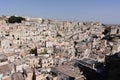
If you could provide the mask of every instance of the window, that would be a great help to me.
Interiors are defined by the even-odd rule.
[[[11,36],[14,37],[14,35]]]
[[[11,42],[9,45],[12,46]]]

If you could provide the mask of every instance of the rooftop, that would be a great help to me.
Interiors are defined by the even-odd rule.
[[[22,74],[23,73],[17,72],[13,74],[12,77],[13,79],[11,80],[24,80],[24,78]]]
[[[54,68],[56,69],[56,70],[68,76],[73,77],[77,77],[81,75],[80,72],[79,68],[77,67],[75,67],[71,65],[62,65]]]
[[[93,65],[97,63],[97,61],[91,58],[84,58],[78,61],[83,65],[87,67],[93,68]]]
[[[11,64],[4,64],[0,66],[0,73],[3,73],[10,72],[12,69],[10,65]]]

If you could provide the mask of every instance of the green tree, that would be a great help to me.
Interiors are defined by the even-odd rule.
[[[109,35],[111,31],[111,27],[107,27],[107,29],[106,27],[103,33],[105,35]]]
[[[22,23],[20,22],[25,21],[25,18],[21,17],[12,16],[8,18],[7,22],[10,23]]]
[[[57,33],[57,37],[61,37],[63,36],[59,33]]]
[[[37,49],[37,47],[35,47],[35,48],[30,50],[30,54],[35,54],[35,56],[38,56]]]

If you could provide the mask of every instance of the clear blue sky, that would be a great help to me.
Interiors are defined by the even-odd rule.
[[[88,21],[98,21],[103,23],[114,24],[120,24],[120,0],[0,0],[0,15],[13,15],[26,16],[35,17],[50,18],[64,20],[71,20]]]

